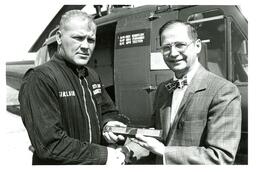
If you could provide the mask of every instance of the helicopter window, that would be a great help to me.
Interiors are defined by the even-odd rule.
[[[207,11],[202,13],[196,13],[189,16],[187,20],[188,22],[195,21],[201,19],[217,18],[215,17],[218,16],[223,15],[223,11],[222,11],[218,9],[214,9],[214,10]]]
[[[205,67],[210,71],[222,77],[226,78],[227,71],[225,55],[226,50],[225,47],[225,30],[224,17],[222,11],[218,10],[214,10],[206,12],[194,14],[190,16],[189,16],[187,21],[191,23],[197,30],[198,34],[198,38],[202,40],[202,44],[203,43],[206,45],[203,47],[207,49],[206,53],[208,54],[204,55],[207,57]],[[202,53],[199,55],[202,56]],[[199,56],[199,60],[200,62],[200,58]]]
[[[237,28],[234,23],[232,23],[231,28],[232,49],[233,61],[234,61],[233,65],[234,73],[234,81],[244,82],[248,82],[248,46],[247,41],[241,33]]]

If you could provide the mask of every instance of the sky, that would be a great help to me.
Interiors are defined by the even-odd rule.
[[[86,11],[89,13],[94,13],[95,11],[92,5],[95,4],[106,4],[110,3],[122,4],[122,2],[128,2],[126,1],[117,1],[117,2],[113,0],[109,1],[85,1],[81,1],[72,0],[74,1],[39,0],[25,0],[21,1],[17,0],[10,0],[2,6],[4,13],[0,16],[9,16],[3,18],[4,27],[0,28],[4,30],[4,31],[0,33],[3,34],[0,41],[3,46],[0,47],[4,48],[1,54],[5,61],[14,61],[25,60],[34,58],[35,54],[28,54],[28,51],[33,44],[59,10],[64,4],[88,4]],[[131,0],[130,3],[139,6],[139,5],[152,4],[150,0],[143,3],[143,1],[138,2],[138,1]],[[248,14],[248,4],[241,5],[244,15],[247,16]],[[164,0],[160,3],[168,2]],[[182,4],[180,0],[178,4]],[[221,3],[226,2],[222,0]],[[11,15],[6,15],[10,13],[11,11]],[[173,0],[170,2],[175,3]],[[191,2],[197,2],[196,0]],[[10,7],[12,8],[5,8]]]
[[[4,57],[7,62],[10,61],[25,60],[30,59],[34,57],[33,53],[28,54],[28,51],[33,44],[37,39],[49,23],[61,8],[65,4],[69,4],[71,3],[62,3],[59,1],[55,1],[53,0],[46,3],[45,1],[32,1],[28,3],[24,3],[24,1],[19,1],[12,3],[5,4],[5,6],[11,6],[13,14],[4,19],[4,32],[2,32],[3,36],[0,36],[5,39],[1,41],[4,46],[4,50],[1,55]],[[90,14],[94,14],[95,10],[91,4],[85,6],[85,11]],[[80,1],[81,3],[75,1],[73,2],[77,2],[72,4],[85,4],[85,1]]]

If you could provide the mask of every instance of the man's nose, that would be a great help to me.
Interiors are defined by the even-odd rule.
[[[171,52],[170,50],[170,56],[175,57],[180,54],[177,50],[175,46],[176,45],[172,45],[170,48]]]
[[[89,43],[88,43],[87,39],[84,39],[81,43],[81,48],[87,49],[89,47]]]
[[[169,53],[165,55],[165,58],[168,59],[174,59],[181,54],[176,50],[177,49],[173,46],[168,47],[170,48],[169,51]]]

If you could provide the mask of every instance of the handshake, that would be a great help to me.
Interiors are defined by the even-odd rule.
[[[130,152],[128,148],[124,146],[121,146],[113,148],[111,147],[107,147],[108,153],[108,155],[106,165],[123,165],[128,163],[129,161],[130,156]]]
[[[161,140],[162,138],[162,130],[147,129],[133,128],[128,127],[122,123],[117,121],[111,121],[107,123],[103,129],[103,135],[106,141],[112,145],[111,147],[107,147],[108,153],[108,155],[106,165],[110,164],[117,165],[121,165],[126,164],[131,162],[131,160],[138,159],[141,157],[144,157],[149,155],[149,151],[140,145],[133,141],[137,134],[149,137],[151,137],[154,139]],[[125,140],[125,139],[124,135],[128,137],[125,142],[124,146],[119,146],[115,144],[116,142]]]
[[[123,135],[115,134],[111,131],[109,130],[108,129],[114,126],[125,127],[126,127],[126,125],[120,122],[116,121],[110,121],[104,126],[103,131],[103,136],[108,143],[112,145],[108,147],[107,148],[108,153],[106,165],[123,165],[125,164],[127,159],[129,159],[129,150],[124,146],[117,146],[116,142],[117,143],[119,141],[124,141],[125,139],[125,137]]]

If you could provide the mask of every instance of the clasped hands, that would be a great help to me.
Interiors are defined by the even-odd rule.
[[[165,147],[163,143],[152,137],[147,137],[140,134],[136,134],[135,137],[136,138],[131,138],[131,142],[132,141],[138,144],[142,147],[148,150],[157,155],[162,156],[164,155]],[[122,147],[117,147],[117,149],[115,149],[108,147],[108,159],[106,164],[114,164],[118,165],[125,164],[125,159],[126,159],[128,155],[125,155],[122,150]],[[104,132],[103,135],[105,139],[108,143],[115,143],[120,140],[124,140],[125,138],[124,136],[120,135],[115,135],[114,133],[110,132]],[[110,121],[104,126],[119,126],[126,127],[126,125],[120,122],[116,121]]]
[[[111,147],[107,147],[108,153],[108,155],[106,165],[121,165],[125,164],[125,160],[126,156],[124,152],[123,151],[122,152],[123,148],[122,146],[116,147],[113,148],[113,146]],[[112,132],[103,132],[103,136],[108,143],[110,144],[114,144],[120,140],[125,140],[125,137],[121,135],[116,135]],[[126,125],[121,122],[117,121],[108,121],[110,122],[106,123],[105,127],[108,126],[117,126],[126,127]]]

